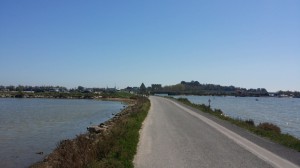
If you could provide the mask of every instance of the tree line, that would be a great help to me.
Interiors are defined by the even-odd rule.
[[[167,93],[173,95],[185,94],[204,95],[223,95],[242,96],[269,96],[268,92],[265,88],[249,89],[232,86],[224,86],[213,84],[201,84],[200,82],[196,81],[187,82],[182,80],[179,84],[171,85],[153,89],[152,87],[152,93]]]
[[[77,88],[66,89],[68,88],[61,86],[21,86],[23,85],[13,86],[14,85],[6,86],[0,85],[0,91],[7,91],[11,92],[15,91],[20,92],[33,92],[37,93],[44,92],[58,92],[62,93],[69,92],[97,92],[112,91],[116,89],[114,88],[86,88],[82,86],[78,86]]]

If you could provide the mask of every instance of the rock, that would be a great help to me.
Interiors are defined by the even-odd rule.
[[[43,152],[36,152],[36,154],[43,155]]]
[[[100,133],[106,129],[98,126],[89,126],[91,127],[87,127],[87,130],[91,133]]]
[[[105,128],[105,129],[109,126],[105,125],[100,125],[100,128]]]

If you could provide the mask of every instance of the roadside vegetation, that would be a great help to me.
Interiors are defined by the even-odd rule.
[[[188,99],[184,98],[178,98],[177,100],[182,103],[197,109],[203,112],[208,113],[217,117],[223,120],[225,120],[240,127],[244,128],[258,135],[269,139],[285,146],[296,150],[300,153],[300,140],[295,137],[291,136],[293,135],[285,134],[281,133],[281,131],[279,127],[271,123],[261,123],[257,125],[255,125],[253,120],[244,120],[231,118],[227,116],[226,117],[220,109],[212,109],[208,106],[203,104],[197,104],[191,103]]]
[[[144,97],[136,97],[136,101],[134,105],[128,107],[112,119],[99,125],[101,127],[106,129],[99,133],[89,133],[77,136],[77,138],[70,140],[64,140],[59,143],[57,149],[42,162],[34,165],[31,167],[73,167],[104,168],[112,168],[116,167],[121,168],[132,168],[134,155],[136,154],[137,145],[139,140],[139,131],[150,107],[150,101]]]
[[[127,92],[113,92],[111,93],[103,93],[101,94],[102,98],[124,98],[133,99],[137,99],[137,96]]]
[[[139,131],[146,116],[150,107],[150,102],[148,99],[139,97],[136,106],[133,107],[131,112],[128,117],[121,118],[111,130],[109,134],[105,135],[103,139],[98,143],[98,147],[97,156],[93,162],[87,166],[91,168],[101,167],[105,168],[112,167],[120,167],[118,168],[126,167],[130,168],[133,167],[133,160],[136,153],[137,145],[139,141]]]

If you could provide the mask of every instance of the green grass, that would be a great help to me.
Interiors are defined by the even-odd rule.
[[[178,98],[177,100],[187,105],[197,109],[203,112],[208,113],[217,117],[223,120],[225,120],[231,123],[248,130],[251,132],[255,133],[255,134],[269,139],[274,142],[276,142],[285,146],[296,150],[300,153],[300,140],[295,137],[291,136],[293,135],[285,134],[281,133],[280,128],[277,126],[273,124],[269,123],[262,123],[256,126],[254,125],[254,121],[252,120],[244,120],[231,118],[227,116],[226,117],[220,109],[218,109],[212,110],[210,107],[203,104],[197,104],[191,103],[188,99],[184,98]]]
[[[111,130],[109,134],[105,135],[103,139],[98,143],[97,150],[97,156],[95,160],[90,163],[87,167],[92,168],[97,168],[101,167],[110,168],[116,167],[121,168],[133,168],[133,160],[136,153],[137,145],[139,141],[139,131],[144,120],[150,107],[150,101],[145,98],[138,98],[138,104],[133,108],[131,114],[117,122],[115,126]]]
[[[103,98],[126,98],[131,99],[129,98],[133,99],[135,99],[138,97],[130,93],[126,92],[114,92],[112,93],[103,93],[101,94]]]

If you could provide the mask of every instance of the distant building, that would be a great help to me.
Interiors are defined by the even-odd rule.
[[[105,90],[105,92],[113,92],[111,93],[116,92],[117,92],[117,91],[116,87],[112,88],[107,87]]]
[[[25,93],[36,93],[33,91],[22,91]]]
[[[84,91],[86,93],[92,93],[93,91],[93,89],[91,88],[85,88]]]
[[[60,92],[59,89],[60,88],[52,88],[48,91],[51,92]]]

